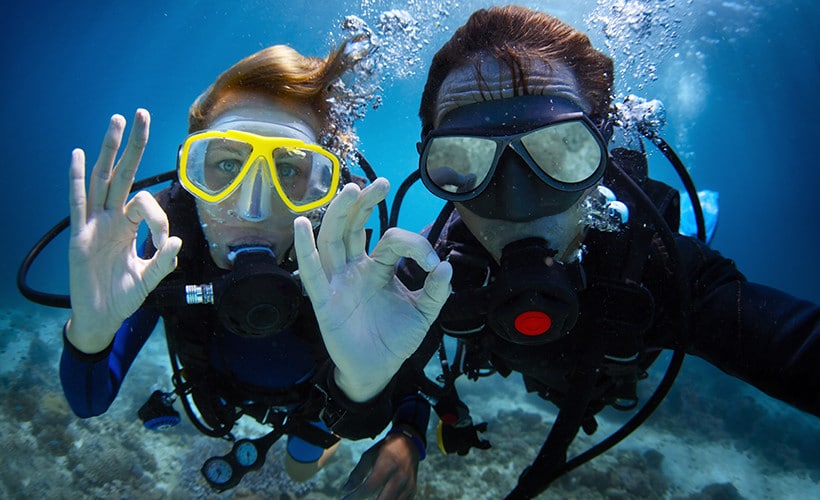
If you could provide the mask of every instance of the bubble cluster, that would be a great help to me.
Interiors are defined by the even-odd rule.
[[[637,82],[638,89],[643,89],[646,84],[657,79],[657,62],[662,60],[676,48],[682,16],[685,12],[678,13],[677,4],[685,4],[687,11],[693,0],[680,1],[612,0],[599,0],[596,7],[586,20],[587,24],[598,29],[604,34],[607,48],[616,61],[617,80],[625,86],[625,92],[630,92],[632,88],[631,82]]]
[[[613,192],[608,188],[602,185],[595,190],[591,192],[581,205],[581,211],[582,215],[580,223],[589,227],[589,228],[604,232],[616,232],[620,231],[629,218],[629,210],[625,204],[617,200]]]
[[[614,109],[616,124],[626,130],[654,135],[659,133],[666,123],[666,112],[663,103],[657,99],[647,99],[634,95],[628,95],[622,101],[614,103]]]
[[[345,55],[349,69],[344,76],[331,86],[329,99],[331,118],[333,125],[324,138],[325,142],[349,166],[355,166],[357,162],[355,153],[359,140],[355,130],[355,122],[364,117],[369,110],[381,107],[385,85],[396,80],[402,80],[412,76],[422,69],[421,50],[429,44],[431,34],[449,29],[443,21],[449,16],[449,7],[453,0],[426,2],[411,0],[401,9],[382,10],[382,0],[361,0],[359,15],[347,15],[340,24],[341,32],[331,34],[335,45],[345,42]]]

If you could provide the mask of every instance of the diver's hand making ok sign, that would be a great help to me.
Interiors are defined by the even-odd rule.
[[[336,366],[334,375],[336,383],[352,401],[362,402],[376,396],[387,384],[403,363],[419,346],[449,295],[452,270],[449,263],[441,262],[427,240],[420,235],[396,228],[389,229],[368,257],[366,253],[365,224],[376,205],[386,197],[389,187],[387,180],[380,178],[361,191],[355,184],[347,184],[330,205],[322,221],[317,248],[310,223],[304,216],[294,220],[295,244],[301,278],[313,305],[327,349]],[[411,258],[429,273],[421,290],[409,291],[395,276],[395,266],[401,257]]]
[[[80,149],[73,150],[70,171],[70,215],[71,225],[69,251],[70,294],[72,310],[66,333],[69,340],[77,349],[88,353],[99,352],[109,345],[121,323],[138,309],[150,291],[176,267],[176,256],[181,246],[181,239],[169,236],[168,217],[149,192],[139,192],[128,202],[128,196],[148,139],[150,116],[146,110],[140,109],[135,113],[134,122],[127,144],[119,161],[115,161],[125,130],[125,119],[118,114],[112,117],[90,179],[89,191],[86,196],[85,177],[85,153]],[[138,257],[136,247],[137,229],[142,221],[146,222],[158,250],[150,260]]]

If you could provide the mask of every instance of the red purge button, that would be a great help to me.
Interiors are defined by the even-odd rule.
[[[551,326],[551,318],[545,313],[538,311],[529,311],[519,314],[514,321],[514,326],[519,333],[528,336],[535,336],[540,335],[548,331]]]

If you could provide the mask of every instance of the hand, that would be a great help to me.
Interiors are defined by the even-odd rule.
[[[345,500],[367,498],[374,495],[381,499],[410,498],[414,496],[416,488],[416,480],[420,456],[420,452],[416,445],[408,438],[401,434],[390,434],[365,452],[356,466],[351,473],[342,491]]]
[[[85,187],[85,153],[80,149],[73,150],[70,172],[70,213],[71,227],[69,249],[70,292],[72,311],[67,327],[67,335],[73,346],[86,353],[100,352],[109,345],[121,323],[138,309],[150,291],[176,267],[176,256],[181,246],[181,239],[170,236],[167,216],[149,192],[138,192],[129,202],[127,199],[148,138],[150,116],[146,110],[138,109],[128,142],[120,160],[114,164],[123,136],[126,121],[119,114],[112,117],[98,158],[91,175],[88,196]],[[143,260],[137,254],[136,246],[137,228],[143,220],[148,224],[157,251],[151,259]]]
[[[441,262],[428,242],[420,235],[395,228],[388,230],[369,257],[365,251],[365,224],[376,205],[385,198],[390,185],[381,177],[363,190],[352,184],[346,185],[330,205],[324,216],[316,247],[310,222],[304,216],[294,220],[294,237],[301,278],[313,305],[326,347],[336,366],[334,378],[339,388],[355,402],[368,401],[384,388],[406,359],[417,349],[450,293],[449,283],[452,272],[449,263]],[[421,290],[409,291],[395,276],[394,267],[401,257],[411,258],[429,273]]]

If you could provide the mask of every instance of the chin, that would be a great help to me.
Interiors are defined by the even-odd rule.
[[[459,211],[465,224],[495,260],[500,262],[503,248],[513,242],[527,238],[536,237],[545,239],[551,248],[557,251],[559,256],[571,254],[574,249],[569,249],[570,245],[575,244],[583,230],[583,226],[579,222],[579,216],[576,210],[570,210],[554,215],[547,216],[530,221],[522,222],[494,219],[486,219],[478,216],[463,207],[459,207]]]

